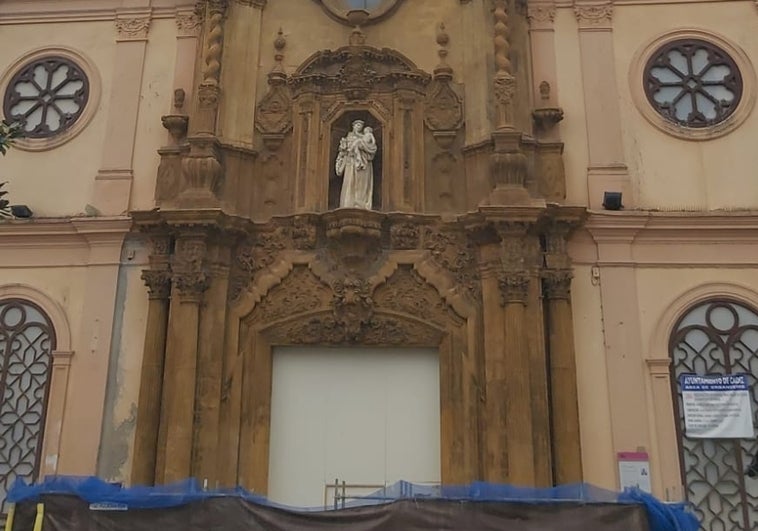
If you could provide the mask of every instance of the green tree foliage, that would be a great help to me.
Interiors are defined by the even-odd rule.
[[[0,124],[0,154],[5,155],[15,139],[22,137],[22,130],[20,124],[13,124],[3,121]],[[2,189],[6,183],[7,182],[0,183],[0,218],[7,218],[11,217],[10,205],[8,200],[4,198],[8,192]]]

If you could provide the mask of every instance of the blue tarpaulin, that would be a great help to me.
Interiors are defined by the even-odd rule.
[[[651,531],[698,531],[699,523],[685,503],[663,503],[652,496],[637,489],[629,489],[619,493],[582,483],[546,488],[531,488],[480,482],[457,486],[438,486],[418,485],[406,482],[399,482],[364,497],[355,499],[345,506],[350,507],[389,503],[399,500],[418,499],[482,502],[517,502],[532,503],[577,502],[585,504],[600,503],[637,504],[645,507]],[[102,480],[96,477],[57,476],[47,478],[41,483],[29,485],[18,479],[8,493],[7,500],[12,503],[36,502],[41,496],[58,494],[73,495],[89,503],[126,510],[133,509],[163,509],[219,497],[237,497],[257,504],[295,510],[309,510],[282,506],[241,488],[214,490],[203,490],[197,481],[191,479],[171,484],[152,487],[137,486],[126,488]]]

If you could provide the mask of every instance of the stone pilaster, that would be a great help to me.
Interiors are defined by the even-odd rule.
[[[588,203],[591,208],[600,209],[605,191],[615,191],[623,193],[624,204],[627,208],[633,205],[631,184],[624,153],[620,108],[615,75],[610,75],[616,68],[612,27],[613,7],[612,2],[598,3],[590,3],[582,2],[575,5],[575,12],[578,24],[582,76],[584,89],[588,146],[588,186],[589,194]],[[603,90],[593,90],[599,86],[604,86]]]
[[[483,464],[484,480],[494,482],[506,482],[508,478],[508,444],[506,419],[507,411],[506,380],[508,368],[503,357],[503,310],[500,303],[499,286],[499,277],[501,269],[500,250],[496,243],[486,241],[479,247],[479,267],[482,287],[484,360],[484,386],[485,408],[482,415],[484,430],[482,443],[484,456]]]
[[[133,161],[135,145],[137,122],[140,106],[145,55],[151,19],[150,10],[140,12],[127,11],[119,12],[115,21],[115,52],[112,62],[119,66],[111,83],[110,102],[104,137],[102,141],[103,149],[100,168],[96,174],[91,203],[100,215],[121,215],[129,209],[132,184],[134,177]]]
[[[176,249],[172,259],[173,303],[169,317],[164,372],[163,399],[159,440],[160,452],[156,482],[167,483],[188,477],[191,473],[191,468],[195,410],[195,392],[197,380],[198,345],[200,306],[203,296],[210,283],[206,267],[207,237],[203,230],[193,228],[177,236]]]
[[[141,372],[131,481],[134,485],[152,485],[155,481],[155,475],[162,389],[167,326],[171,285],[171,274],[169,261],[171,241],[169,235],[155,235],[151,238],[152,252],[149,259],[151,266],[142,273],[142,277],[148,289],[149,296],[146,331]]]
[[[523,398],[531,396],[530,362],[525,331],[527,327],[525,307],[528,301],[531,276],[526,263],[524,251],[529,224],[520,222],[508,223],[498,223],[497,229],[501,242],[503,270],[499,279],[501,302],[503,309],[505,337],[503,343],[503,364],[506,369],[504,382],[505,391],[506,434],[508,449],[508,482],[517,485],[533,485],[535,480],[533,434],[533,419],[531,401]]]
[[[546,307],[548,333],[549,375],[552,414],[551,418],[554,480],[557,485],[582,481],[582,462],[579,423],[577,379],[570,291],[572,275],[571,264],[566,249],[566,241],[570,228],[567,223],[555,223],[547,233],[546,268],[542,274],[542,281]]]
[[[197,365],[196,418],[193,439],[192,475],[202,480],[208,480],[208,485],[215,486],[221,479],[218,472],[219,458],[218,449],[219,439],[220,407],[223,373],[223,358],[229,277],[230,243],[216,237],[216,243],[209,250],[209,269],[208,288],[204,295],[204,301],[200,313]]]

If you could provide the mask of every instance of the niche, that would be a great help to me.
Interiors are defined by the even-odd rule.
[[[328,206],[330,210],[339,208],[340,196],[342,187],[343,177],[336,174],[335,165],[340,141],[350,131],[355,120],[363,120],[366,126],[371,127],[377,143],[377,152],[373,161],[374,179],[372,205],[372,210],[382,210],[382,201],[384,158],[384,129],[381,122],[370,112],[359,110],[351,110],[343,113],[331,126],[329,159],[330,163],[328,198]]]

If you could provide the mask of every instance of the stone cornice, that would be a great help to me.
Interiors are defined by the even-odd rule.
[[[655,241],[665,243],[678,243],[683,240],[700,242],[735,243],[747,241],[754,241],[758,243],[758,211],[711,211],[707,212],[626,212],[618,214],[591,212],[584,226],[597,242],[626,240],[631,241]]]
[[[100,217],[96,218],[42,218],[27,220],[9,220],[0,223],[0,252],[3,256],[3,265],[7,267],[41,266],[59,267],[66,266],[107,265],[119,264],[123,242],[131,227],[131,220],[127,217]]]
[[[12,24],[54,23],[88,21],[113,21],[117,18],[140,18],[148,15],[153,19],[174,18],[179,11],[192,11],[194,7],[194,2],[185,0],[154,0],[150,8],[144,8],[126,9],[121,7],[122,2],[118,0],[68,0],[64,2],[57,0],[4,0],[3,8],[0,12],[0,25]]]
[[[574,264],[586,264],[631,267],[679,267],[684,266],[753,267],[758,261],[758,211],[665,212],[651,212],[632,211],[619,213],[601,212],[591,212],[584,228],[571,244],[571,253]]]

